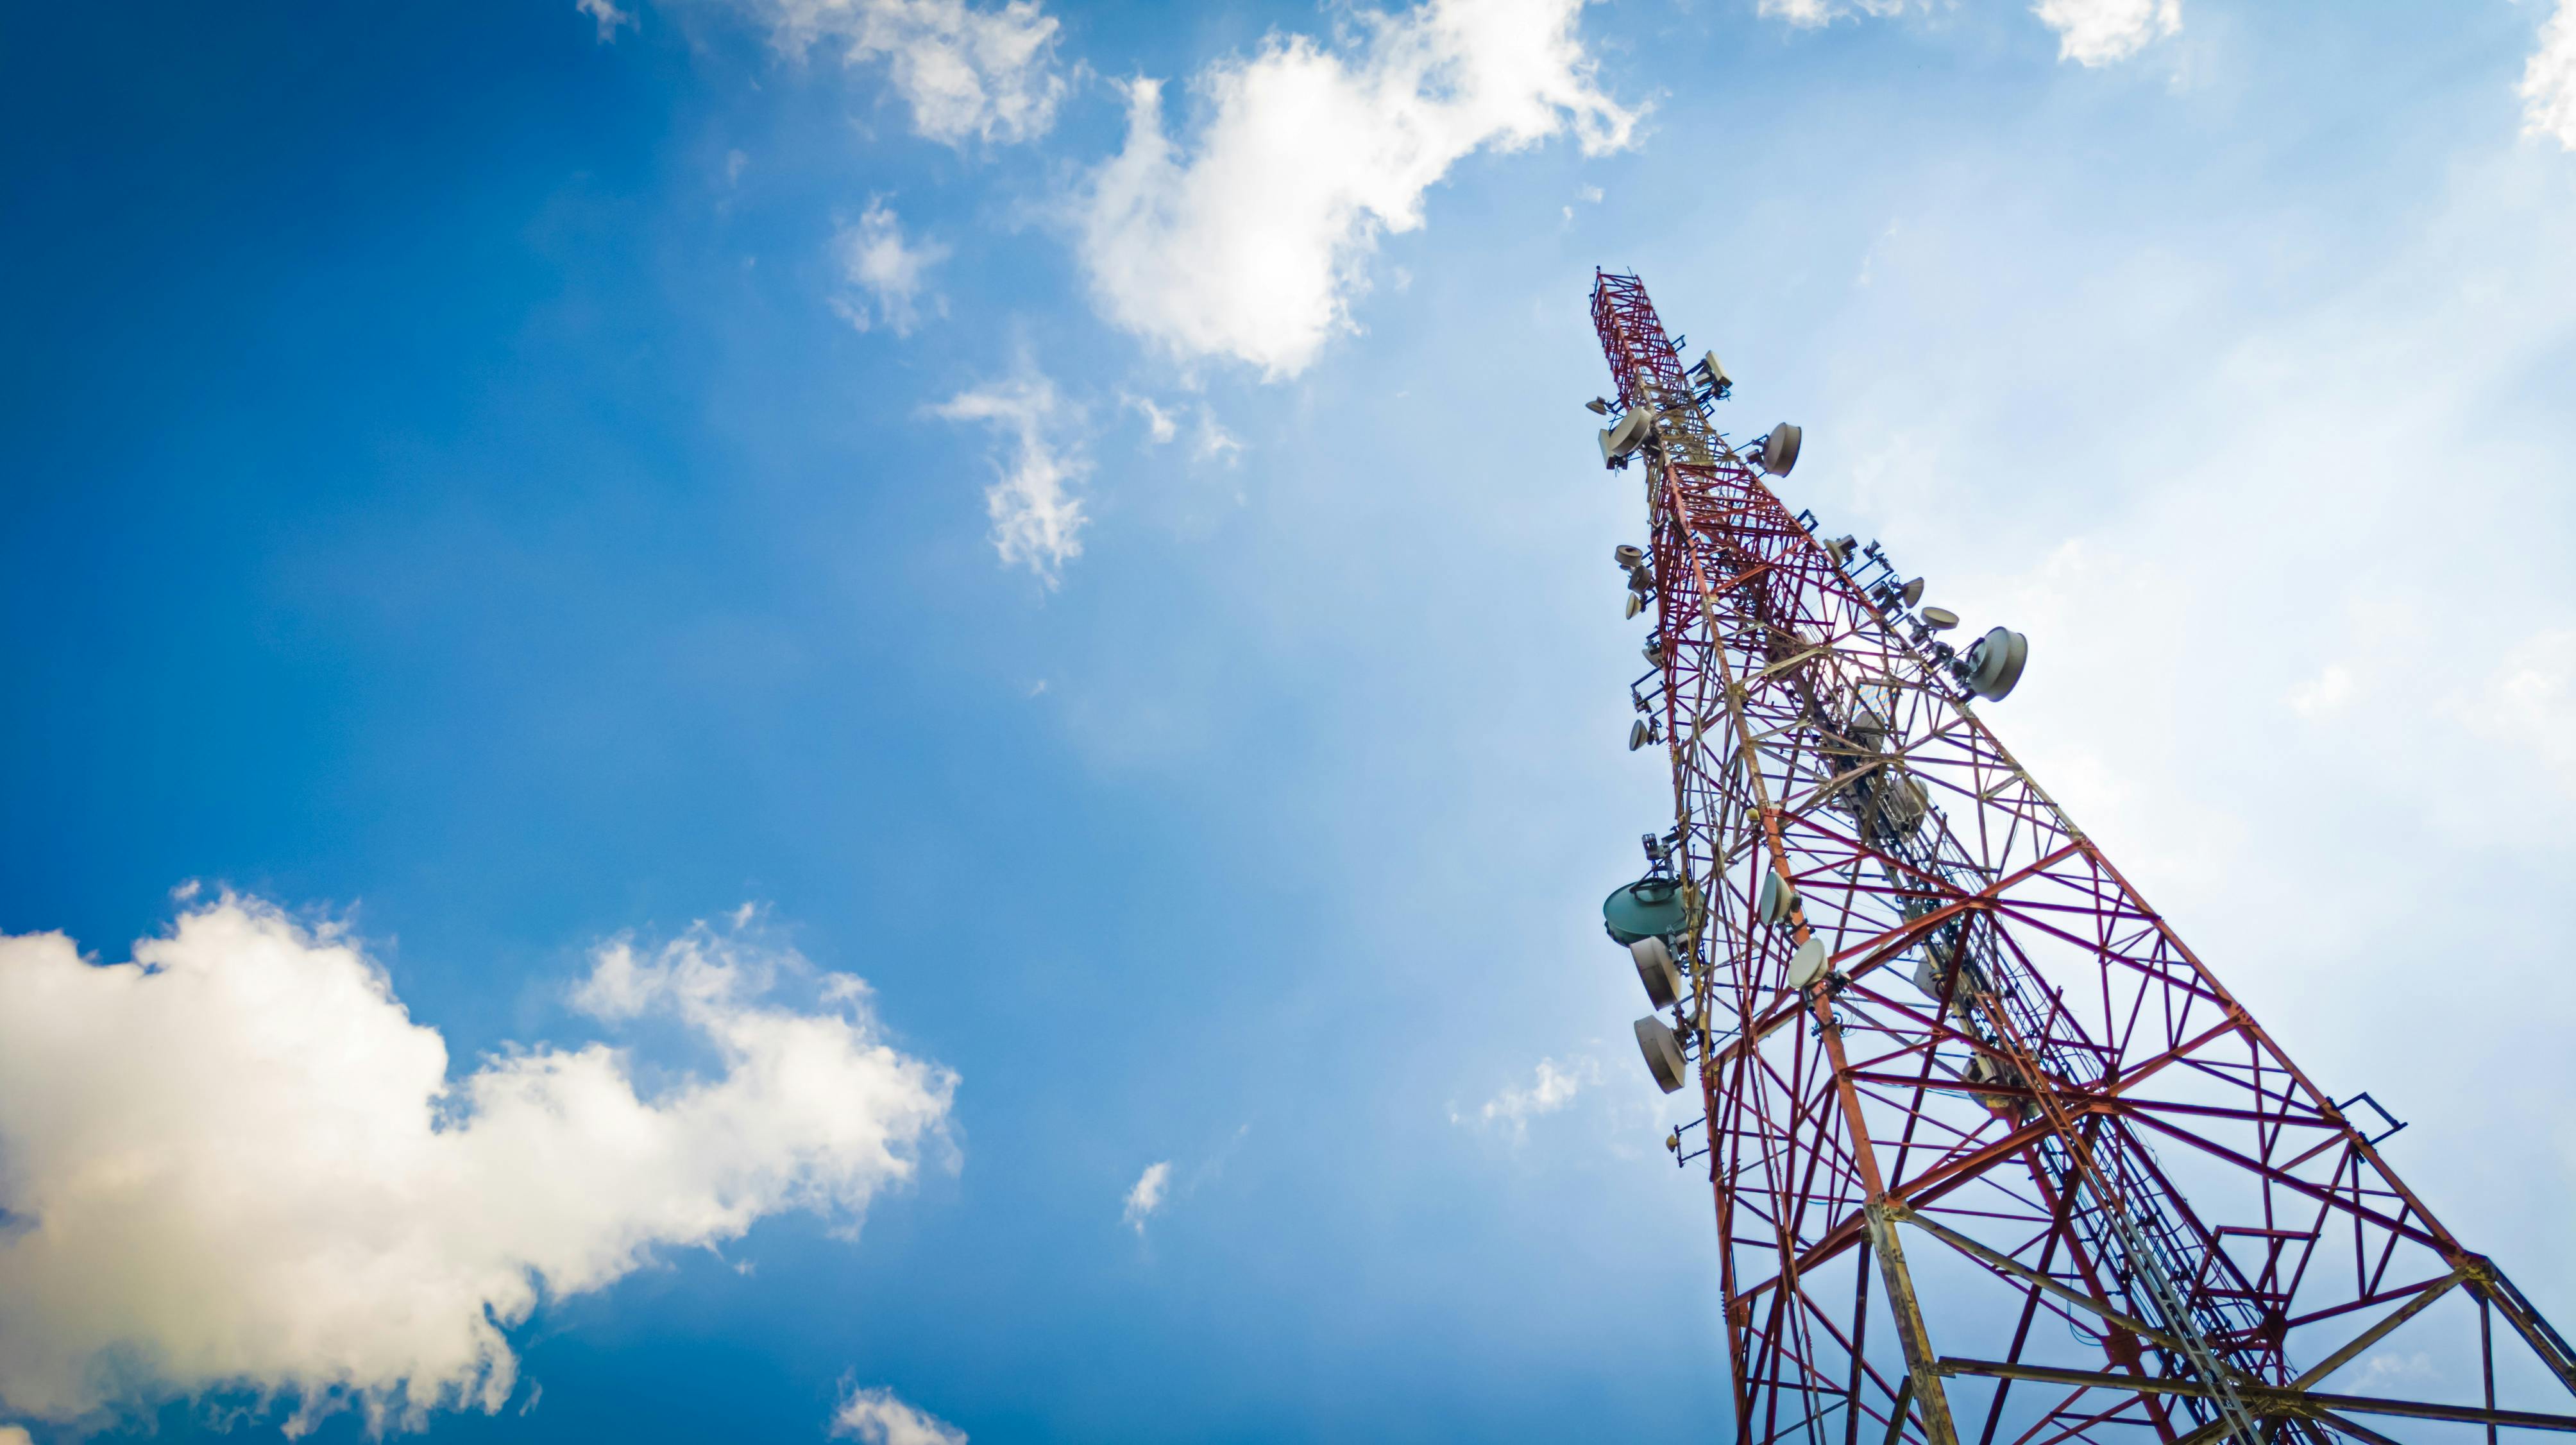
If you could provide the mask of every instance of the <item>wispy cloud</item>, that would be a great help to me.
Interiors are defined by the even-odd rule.
[[[1197,411],[1197,426],[1192,449],[1193,457],[1200,462],[1219,462],[1231,466],[1245,450],[1244,443],[1223,426],[1210,408],[1202,404]]]
[[[1247,449],[1241,439],[1225,427],[1209,405],[1198,403],[1191,414],[1192,428],[1190,455],[1194,462],[1233,465]],[[1122,393],[1122,405],[1137,412],[1146,424],[1148,442],[1157,447],[1177,440],[1185,407],[1166,408],[1149,397]]]
[[[1553,1058],[1541,1059],[1528,1086],[1508,1086],[1483,1104],[1475,1117],[1482,1126],[1507,1128],[1515,1139],[1525,1136],[1528,1119],[1563,1110],[1586,1086],[1598,1086],[1602,1078],[1599,1063],[1588,1056],[1575,1056],[1561,1064]],[[1462,1117],[1452,1113],[1454,1122],[1465,1122]]]
[[[2328,665],[2292,690],[2288,698],[2292,709],[2303,717],[2322,718],[2341,711],[2350,704],[2357,692],[2357,679],[2353,668],[2343,662]]]
[[[634,24],[634,15],[621,9],[610,0],[574,0],[577,12],[592,18],[597,23],[598,39],[603,43],[612,42],[618,28]]]
[[[2451,714],[2475,734],[2528,755],[2565,794],[2576,799],[2576,629],[2552,629],[2532,635],[2515,644],[2486,683],[2451,708]]]
[[[1122,1219],[1142,1237],[1146,1220],[1160,1209],[1165,1201],[1172,1167],[1170,1161],[1158,1161],[1147,1166],[1125,1197]]]
[[[1781,19],[1801,28],[1818,28],[1845,16],[1892,16],[1902,13],[1909,5],[1909,0],[1760,0],[1756,13],[1764,17]]]
[[[929,409],[933,415],[953,421],[982,423],[1001,433],[1009,443],[1008,455],[995,459],[1000,475],[985,494],[996,550],[1005,565],[1025,565],[1052,586],[1065,563],[1082,551],[1078,535],[1086,520],[1072,488],[1090,473],[1090,464],[1077,438],[1081,411],[1062,399],[1050,380],[1033,372],[959,394]]]
[[[2037,0],[2031,12],[2060,36],[2060,59],[2095,68],[2129,58],[2155,41],[2177,33],[2181,25],[2180,0]],[[1934,8],[1931,0],[1758,0],[1757,14],[1806,29],[1818,29],[1845,18],[1887,18]]]
[[[1124,1197],[1122,1219],[1142,1236],[1146,1219],[1162,1211],[1175,1200],[1185,1200],[1221,1178],[1230,1159],[1249,1137],[1250,1123],[1239,1124],[1221,1143],[1183,1168],[1170,1159],[1149,1164]]]
[[[1129,394],[1122,397],[1123,405],[1138,412],[1146,423],[1149,441],[1156,445],[1170,443],[1177,435],[1177,420],[1173,412],[1164,408],[1151,399],[1143,396]]]
[[[1054,62],[1060,23],[1031,0],[980,8],[955,0],[740,0],[745,7],[769,23],[779,47],[801,56],[819,45],[837,46],[847,64],[885,64],[896,90],[910,106],[917,134],[954,145],[971,139],[1018,142],[1048,131],[1068,84]]]
[[[416,1425],[433,1408],[499,1409],[514,1392],[518,1364],[504,1330],[528,1317],[541,1296],[594,1292],[643,1266],[658,1247],[713,1246],[780,1210],[813,1207],[853,1225],[879,1190],[908,1178],[947,1118],[954,1076],[884,1045],[859,993],[791,1008],[768,997],[790,975],[814,983],[810,965],[727,929],[700,927],[657,949],[622,941],[600,948],[578,1001],[604,1021],[656,1019],[685,1028],[713,1052],[721,1072],[642,1097],[621,1054],[605,1046],[511,1048],[451,1081],[446,1042],[409,1017],[384,974],[341,929],[303,924],[256,900],[227,896],[185,912],[171,935],[137,944],[132,963],[94,965],[62,934],[0,937],[0,1210],[31,1225],[0,1238],[0,1393],[21,1416],[67,1421],[215,1388],[247,1388],[296,1403],[291,1432],[340,1407],[359,1407],[375,1428]]]
[[[1592,63],[1574,34],[1583,0],[1431,0],[1402,14],[1356,11],[1357,43],[1331,48],[1303,35],[1272,35],[1254,56],[1217,61],[1193,82],[1212,115],[1186,151],[1164,128],[1162,82],[1142,78],[1128,84],[1129,130],[1122,152],[1093,173],[1079,212],[1079,248],[1099,305],[1109,319],[1185,357],[1231,356],[1278,378],[1302,372],[1332,335],[1352,329],[1351,302],[1365,287],[1364,266],[1382,233],[1411,231],[1424,223],[1423,196],[1457,161],[1483,148],[1517,151],[1572,129],[1588,153],[1626,145],[1637,117],[1595,85]]]
[[[840,227],[832,245],[845,290],[833,299],[834,308],[862,332],[880,324],[899,336],[908,335],[918,321],[930,271],[951,254],[947,247],[930,241],[907,243],[897,214],[880,198],[872,198],[857,223]]]
[[[856,1439],[866,1445],[966,1445],[969,1436],[962,1430],[899,1399],[889,1388],[852,1388],[843,1396],[832,1417],[830,1437]]]

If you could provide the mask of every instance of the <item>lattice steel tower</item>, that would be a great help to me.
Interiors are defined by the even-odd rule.
[[[2576,1417],[2497,1408],[2498,1391],[2566,1411],[2576,1354],[2486,1256],[2463,1246],[2384,1162],[2371,1131],[2311,1081],[2006,751],[1973,705],[2011,690],[2027,644],[2002,628],[1955,652],[1942,636],[1958,619],[1922,601],[1877,545],[1832,536],[1768,489],[1797,459],[1795,427],[1736,448],[1711,422],[1730,382],[1714,355],[1687,365],[1634,276],[1598,275],[1591,309],[1617,393],[1600,401],[1604,460],[1644,485],[1652,549],[1620,548],[1637,610],[1651,617],[1632,748],[1660,742],[1671,758],[1674,826],[1647,839],[1649,875],[1611,895],[1604,914],[1660,1011],[1637,1022],[1638,1043],[1666,1091],[1697,1087],[1714,1200],[1738,1442],[2290,1442],[2496,1439],[2498,1429],[2576,1431]],[[2430,1366],[2364,1393],[2340,1393],[2372,1354]],[[1667,1142],[1684,1163],[1704,1156],[1686,1124]],[[2399,1127],[2370,1102],[2377,1138]]]

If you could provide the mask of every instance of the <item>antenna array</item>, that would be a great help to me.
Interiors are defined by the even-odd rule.
[[[1795,465],[1801,433],[1785,424],[1740,449],[1714,428],[1713,409],[1736,384],[1712,354],[1688,369],[1635,277],[1599,274],[1591,308],[1617,393],[1599,402],[1605,463],[1642,479],[1652,544],[1618,557],[1651,617],[1631,746],[1661,741],[1671,762],[1673,827],[1647,837],[1649,872],[1604,905],[1656,1008],[1635,1030],[1648,1065],[1667,1092],[1696,1087],[1704,1114],[1666,1141],[1683,1163],[1706,1158],[1716,1214],[1737,1440],[1889,1445],[1902,1441],[2388,1442],[2367,1420],[2405,1419],[2408,1440],[2496,1438],[2500,1428],[2576,1431],[2576,1416],[2499,1408],[2498,1390],[2576,1391],[2576,1354],[2488,1258],[2461,1245],[2377,1151],[2394,1124],[2366,1094],[2337,1103],[2308,1078],[2003,747],[1974,706],[2012,691],[2029,644],[2003,627],[1956,651],[1939,634],[1957,623],[1871,543],[1824,535],[1765,485]],[[2473,1400],[2328,1393],[2366,1353],[2393,1350],[2477,1383]],[[2368,1133],[2347,1110],[2366,1101],[2382,1132]]]

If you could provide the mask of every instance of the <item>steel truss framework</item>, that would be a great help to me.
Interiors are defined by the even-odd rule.
[[[1635,456],[1649,504],[1657,666],[1637,689],[1670,753],[1685,923],[1675,949],[1690,985],[1672,1011],[1702,1090],[1739,1442],[2245,1441],[2495,1439],[2499,1429],[2576,1430],[2576,1417],[2497,1408],[2499,1376],[2563,1412],[2576,1385],[2576,1354],[2486,1257],[2463,1246],[2008,753],[1963,696],[1932,633],[1791,513],[1715,428],[1636,277],[1599,274],[1591,308],[1621,407],[1656,412],[1655,439]],[[2390,1348],[2472,1381],[2473,1401],[2327,1392],[2346,1365]],[[1801,991],[1787,982],[1794,950],[1823,939],[1831,972]],[[1768,873],[1795,892],[1775,919],[1759,912]]]

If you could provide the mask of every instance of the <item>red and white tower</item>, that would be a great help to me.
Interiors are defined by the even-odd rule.
[[[1647,842],[1652,870],[1604,906],[1659,1012],[1637,1022],[1640,1049],[1666,1089],[1696,1091],[1705,1117],[1670,1141],[1685,1162],[1705,1156],[1714,1193],[1737,1441],[1876,1444],[2497,1440],[2499,1430],[2575,1431],[2576,1354],[2491,1261],[2449,1232],[2374,1148],[2397,1125],[2363,1095],[2337,1103],[2305,1074],[2004,748],[1975,706],[2011,691],[2028,644],[2000,627],[1954,651],[1944,614],[1883,555],[1792,513],[1764,481],[1795,465],[1796,428],[1731,445],[1710,419],[1730,384],[1718,360],[1681,357],[1634,276],[1599,275],[1591,310],[1616,389],[1601,442],[1606,462],[1643,486],[1652,544],[1619,555],[1651,626],[1632,744],[1661,743],[1671,760],[1673,826]],[[2449,1386],[2407,1399],[2351,1385],[2356,1359],[2387,1349],[2431,1359]],[[2499,1393],[2552,1411],[2499,1408]]]

